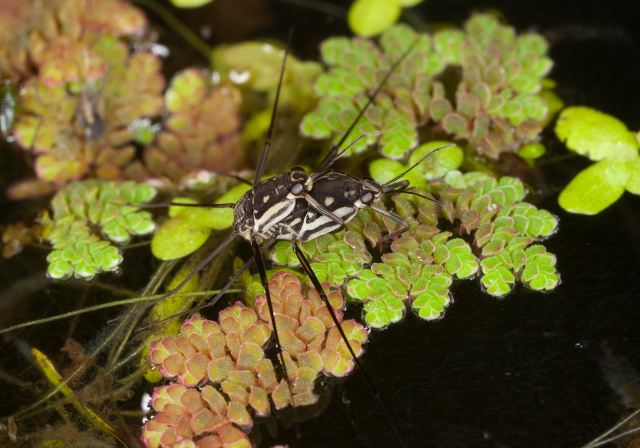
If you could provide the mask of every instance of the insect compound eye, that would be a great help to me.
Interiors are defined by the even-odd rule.
[[[292,183],[296,182],[300,182],[304,183],[305,182],[309,179],[309,176],[302,167],[294,167],[291,169],[290,176],[290,180]]]
[[[372,203],[373,201],[373,194],[370,192],[365,192],[365,193],[361,195],[360,200],[362,203],[367,204],[367,205]]]
[[[304,191],[304,185],[301,183],[296,183],[294,184],[293,184],[290,190],[291,194],[297,196],[301,195]]]

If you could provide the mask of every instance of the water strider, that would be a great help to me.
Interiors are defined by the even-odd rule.
[[[393,239],[409,229],[409,224],[396,215],[374,205],[388,194],[409,192],[409,181],[400,179],[436,151],[453,146],[447,145],[436,149],[398,176],[382,184],[370,178],[360,178],[330,169],[334,162],[364,137],[381,134],[373,132],[361,135],[344,149],[339,148],[402,60],[413,50],[412,45],[393,65],[345,134],[342,141],[334,148],[316,170],[309,174],[300,166],[261,181],[270,146],[287,54],[285,49],[271,121],[258,167],[255,174],[252,188],[236,203],[211,205],[170,203],[175,206],[234,208],[234,218],[231,234],[176,287],[161,297],[127,314],[121,315],[117,319],[133,314],[177,293],[198,272],[221,253],[239,235],[251,244],[252,256],[219,293],[206,304],[178,314],[182,315],[214,305],[224,293],[243,272],[255,263],[264,289],[282,373],[293,398],[292,390],[281,346],[269,289],[266,269],[262,253],[277,240],[289,240],[301,265],[325,304],[339,332],[357,367],[361,371],[373,394],[379,402],[400,446],[405,445],[379,395],[378,390],[358,359],[318,279],[304,253],[300,250],[299,243],[309,241],[326,234],[340,231],[356,214],[359,209],[370,208],[397,222],[402,228],[386,236],[385,240]],[[176,315],[163,320],[173,319]]]

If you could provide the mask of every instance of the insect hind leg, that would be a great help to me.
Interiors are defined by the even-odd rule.
[[[296,437],[301,440],[301,435],[298,423],[298,418],[296,408],[294,401],[293,391],[288,370],[286,365],[277,327],[273,305],[269,288],[269,283],[267,277],[266,268],[262,256],[262,252],[255,238],[252,237],[250,241],[254,260],[259,273],[262,285],[265,291],[266,300],[271,321],[281,367],[283,371],[284,377],[288,390],[294,415],[294,420],[296,423]]]
[[[306,257],[300,248],[296,240],[292,240],[292,248],[303,268],[328,310],[339,332],[353,359],[355,364],[364,377],[373,394],[384,412],[388,422],[389,422],[400,446],[404,448],[406,445],[402,437],[381,397],[377,388],[369,376],[356,355],[337,317],[336,313],[319,281]]]

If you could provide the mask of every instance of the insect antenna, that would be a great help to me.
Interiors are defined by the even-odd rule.
[[[394,62],[372,94],[368,98],[365,104],[337,144],[332,145],[331,149],[323,161],[313,172],[323,171],[329,167],[344,154],[362,138],[370,135],[374,135],[374,133],[363,134],[348,146],[342,150],[338,149],[344,144],[346,140],[366,111],[373,103],[378,95],[397,68],[406,58],[416,46],[418,39],[416,38],[399,58]]]
[[[397,182],[399,180],[429,157],[438,151],[455,146],[455,144],[448,144],[435,149],[424,156],[401,174],[379,186],[384,194],[395,194],[403,192],[418,194],[407,191],[406,189],[409,185],[409,181],[405,180]],[[375,206],[371,203],[370,208],[375,211],[393,220],[401,225],[401,229],[386,235],[383,239],[385,242],[391,240],[408,230],[409,230],[410,226],[407,222],[395,214]],[[443,204],[437,200],[417,194],[442,206]]]
[[[391,195],[396,194],[410,194],[416,196],[418,196],[422,198],[430,201],[442,207],[444,207],[445,204],[442,202],[433,198],[427,196],[418,192],[413,190],[414,186],[406,189],[397,189],[389,192],[387,193]]]
[[[444,208],[444,203],[433,198],[424,195],[412,190],[414,188],[404,188],[408,186],[408,181],[395,182],[403,177],[412,170],[437,151],[455,146],[455,144],[450,144],[435,149],[426,155],[404,172],[382,185],[381,186],[385,194],[396,194],[405,193],[418,196],[430,201]],[[384,237],[387,240],[394,238],[408,229],[408,224],[396,215],[373,206],[371,208],[384,215],[403,225],[403,229],[389,234]]]
[[[439,151],[447,148],[457,146],[454,144],[448,144],[435,149],[424,156],[417,162],[415,163],[409,168],[399,175],[381,185],[382,188],[385,193],[390,192],[399,188],[403,188],[408,186],[408,181],[403,181],[396,183],[395,182],[403,177],[429,157],[435,153]]]

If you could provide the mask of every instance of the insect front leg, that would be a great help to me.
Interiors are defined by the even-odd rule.
[[[405,232],[410,229],[410,225],[405,221],[398,216],[393,213],[387,211],[378,207],[371,205],[370,208],[376,212],[381,214],[393,220],[402,226],[402,228],[392,233],[386,235],[382,240],[388,241],[393,239],[401,235]]]

